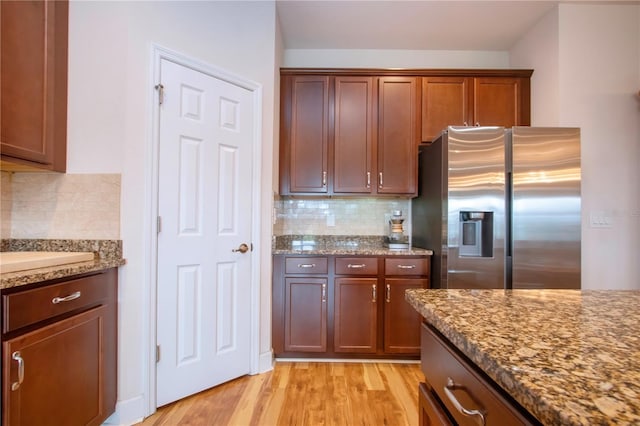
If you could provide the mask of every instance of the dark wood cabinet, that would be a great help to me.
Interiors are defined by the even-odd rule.
[[[117,331],[117,271],[115,268],[101,273],[40,286],[25,290],[13,289],[2,294],[3,315],[6,320],[3,328],[2,365],[3,424],[8,426],[24,424],[53,425],[61,424],[100,425],[115,410],[117,386],[116,381]],[[53,307],[42,306],[43,301]]]
[[[281,102],[282,107],[281,118],[281,143],[280,160],[281,190],[282,194],[299,193],[307,193],[318,194],[328,193],[329,165],[329,76],[289,76],[283,78]]]
[[[371,194],[374,190],[371,183],[375,180],[374,153],[375,124],[373,119],[374,99],[374,86],[372,77],[359,77],[339,76],[335,78],[333,164],[334,168],[333,179],[333,193],[354,193]]]
[[[418,391],[419,393],[419,426],[452,426],[454,425],[453,421],[449,418],[445,409],[443,409],[442,405],[426,383],[420,383]]]
[[[501,72],[485,72],[485,76],[462,75],[430,76],[422,77],[422,141],[427,142],[437,138],[449,125],[460,126],[500,126],[509,127],[530,125],[530,70],[510,70]]]
[[[297,277],[299,278],[285,278],[285,301],[284,308],[285,312],[284,331],[284,350],[290,352],[325,352],[327,347],[327,278],[319,278]]]
[[[66,168],[67,89],[68,23],[68,1],[0,1],[0,38],[1,42],[0,57],[1,78],[0,87],[0,147],[3,170],[28,170],[32,168],[64,172]]]
[[[334,288],[335,305],[334,316],[334,351],[339,352],[376,353],[377,349],[377,336],[378,324],[377,320],[378,302],[377,289],[378,285],[377,278],[336,278]]]
[[[378,141],[377,194],[394,194],[415,195],[417,191],[417,147],[420,141],[420,96],[419,78],[411,77],[380,77],[378,81]]]
[[[423,324],[421,328],[421,367],[427,381],[419,386],[420,425],[445,425],[449,424],[466,425],[539,425],[538,421],[481,371],[452,344],[430,325]]]
[[[282,72],[281,81],[280,195],[350,195],[415,195],[417,182],[417,146],[420,141],[420,87],[418,77],[373,76],[369,75],[301,74]]]
[[[429,288],[430,258],[412,258],[390,257],[385,259],[385,278],[384,329],[384,351],[390,353],[420,355],[420,334],[422,318],[418,313],[405,299],[405,290],[413,288]]]
[[[411,306],[405,299],[405,291],[408,289],[429,287],[429,280],[416,278],[412,279],[408,278],[385,278],[384,330],[384,349],[386,353],[420,354],[420,330],[421,316]]]
[[[387,358],[418,358],[420,346],[420,318],[415,310],[406,302],[404,293],[407,288],[425,288],[429,286],[430,257],[421,256],[343,256],[337,255],[313,256],[275,255],[273,265],[272,332],[273,349],[276,356],[296,357]]]

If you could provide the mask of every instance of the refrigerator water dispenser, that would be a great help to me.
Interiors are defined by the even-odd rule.
[[[493,257],[493,212],[473,211],[460,211],[460,236],[459,257]]]

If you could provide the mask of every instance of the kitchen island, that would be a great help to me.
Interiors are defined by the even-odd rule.
[[[406,291],[406,299],[423,317],[430,335],[439,336],[456,354],[509,398],[542,424],[560,425],[640,424],[640,291],[522,290],[432,290],[412,289]],[[428,379],[429,365],[424,362],[425,347],[423,342],[423,370]]]

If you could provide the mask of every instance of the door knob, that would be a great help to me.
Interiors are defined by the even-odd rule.
[[[249,246],[247,244],[243,243],[236,249],[232,249],[232,252],[239,252],[244,254],[245,253],[249,250]]]

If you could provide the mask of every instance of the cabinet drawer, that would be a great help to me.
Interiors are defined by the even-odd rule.
[[[385,275],[415,275],[428,276],[430,269],[430,260],[427,256],[426,258],[385,258]]]
[[[285,274],[326,274],[328,271],[328,259],[325,257],[290,257],[285,259]]]
[[[335,264],[336,268],[335,270],[337,275],[377,275],[378,269],[378,258],[352,257],[348,258],[335,258]]]
[[[464,415],[456,405],[455,399],[459,405],[469,410],[475,410],[482,411],[487,425],[527,425],[531,424],[519,410],[521,409],[506,399],[495,390],[496,385],[487,381],[469,365],[467,360],[461,357],[427,326],[422,323],[421,346],[421,362],[423,372],[427,381],[449,412],[459,425],[476,425],[481,424],[479,415]]]
[[[109,286],[107,280],[108,274],[100,274],[92,276],[85,277],[6,295],[1,296],[4,309],[3,334],[8,332],[73,311],[97,305],[109,298]]]

